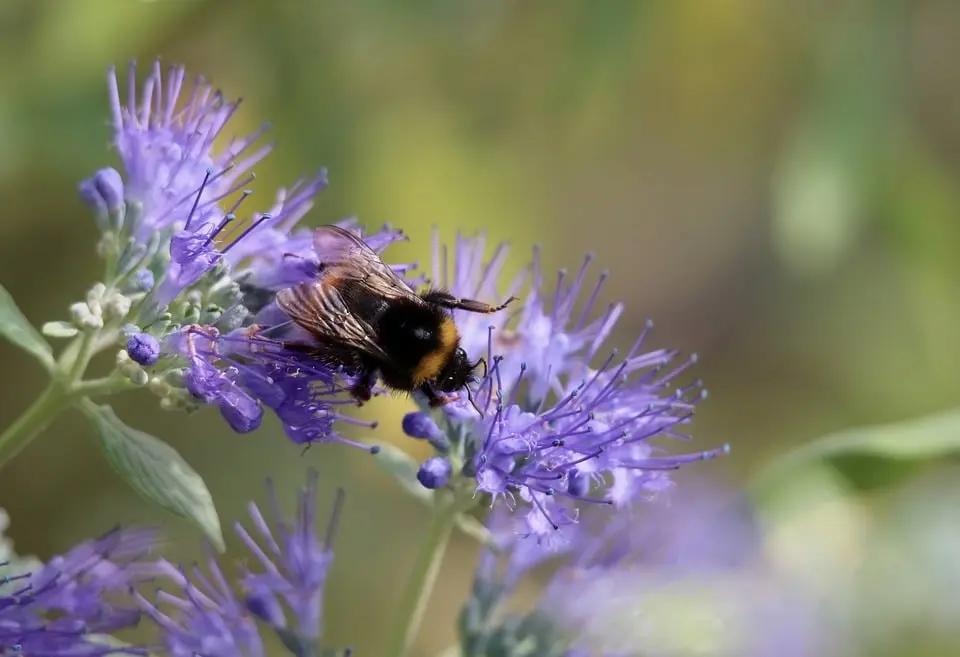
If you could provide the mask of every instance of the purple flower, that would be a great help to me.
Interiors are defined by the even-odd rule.
[[[260,565],[260,572],[247,571],[242,579],[247,606],[275,629],[287,629],[287,623],[279,603],[281,599],[290,610],[295,620],[294,629],[298,636],[311,640],[319,639],[321,632],[323,588],[333,559],[332,543],[343,501],[343,491],[338,491],[331,514],[322,537],[316,511],[317,473],[311,470],[306,488],[300,490],[297,515],[292,523],[282,520],[272,484],[268,483],[274,527],[273,531],[255,503],[250,504],[249,510],[256,539],[240,524],[235,525],[237,533]]]
[[[336,372],[311,359],[308,354],[288,350],[281,343],[260,337],[258,333],[245,329],[224,336],[211,327],[195,327],[171,337],[179,346],[173,347],[188,356],[189,368],[184,378],[187,391],[203,402],[217,406],[232,428],[241,433],[254,429],[259,425],[265,407],[271,409],[282,423],[287,436],[296,444],[307,445],[317,442],[340,442],[373,452],[377,450],[339,435],[336,424],[344,423],[373,428],[377,424],[357,420],[340,412],[341,407],[354,405],[353,400],[344,395],[350,383]]]
[[[762,656],[779,653],[795,657],[823,654],[824,620],[812,600],[762,559],[759,531],[751,511],[743,498],[709,486],[689,486],[672,493],[668,504],[648,504],[636,511],[587,516],[563,547],[552,553],[538,549],[528,541],[518,540],[517,519],[497,510],[489,524],[499,545],[500,558],[489,551],[483,556],[474,587],[474,608],[480,601],[487,616],[494,617],[497,608],[532,569],[551,557],[561,561],[522,628],[541,628],[535,640],[564,648],[551,653],[568,657],[583,654],[611,656],[637,653],[668,655],[688,654]],[[479,631],[477,642],[499,636],[498,631]]]
[[[159,240],[169,250],[169,261],[151,301],[161,310],[185,289],[191,287],[221,262],[236,276],[247,272],[265,280],[296,267],[282,262],[285,254],[299,254],[309,242],[308,231],[290,232],[312,206],[312,197],[326,186],[325,172],[279,192],[271,209],[244,219],[237,213],[252,192],[245,188],[255,179],[250,169],[272,151],[272,143],[254,149],[254,145],[269,126],[264,126],[248,137],[231,139],[223,150],[214,148],[240,103],[228,100],[198,76],[188,94],[185,90],[186,73],[184,67],[172,66],[165,77],[157,60],[138,90],[135,63],[129,65],[126,102],[122,101],[116,72],[111,68],[108,79],[115,137],[113,142],[123,163],[124,177],[108,168],[80,185],[81,196],[100,213],[116,214],[118,203],[124,202],[124,231],[144,246]]]
[[[135,327],[127,337],[130,359],[149,368],[159,360],[150,336],[135,326],[148,326],[168,357],[147,374],[162,382],[171,369],[187,364],[181,387],[155,384],[168,408],[191,408],[191,397],[217,407],[230,427],[242,434],[257,429],[266,406],[279,416],[289,437],[299,444],[342,439],[335,433],[334,422],[347,419],[337,411],[347,400],[334,398],[346,388],[340,376],[303,353],[285,349],[280,342],[264,338],[281,324],[290,324],[271,301],[274,291],[315,277],[319,263],[310,230],[296,226],[313,205],[313,197],[326,186],[325,172],[279,191],[269,211],[243,215],[254,176],[249,170],[272,150],[272,145],[254,147],[266,126],[247,138],[234,139],[221,149],[216,148],[240,102],[230,102],[199,77],[188,92],[184,68],[172,67],[165,77],[157,61],[138,90],[135,64],[130,65],[124,102],[115,70],[108,75],[116,147],[123,164],[123,176],[111,169],[102,171],[80,185],[82,195],[99,213],[122,214],[122,238],[114,241],[120,289],[139,295],[126,320]],[[388,229],[364,237],[377,250],[403,237],[401,232]],[[262,335],[245,329],[252,319],[265,329]],[[339,225],[354,226],[352,218]]]
[[[164,648],[171,657],[264,657],[266,653],[256,625],[234,593],[216,562],[210,560],[208,577],[197,566],[188,571],[161,559],[156,565],[158,572],[178,590],[179,596],[160,589],[156,594],[156,601],[151,601],[139,593],[135,594],[147,617],[157,626]]]
[[[112,632],[137,625],[140,615],[139,610],[123,605],[121,601],[130,587],[148,578],[153,572],[143,561],[157,541],[152,532],[121,530],[117,529],[97,539],[81,543],[62,556],[55,557],[35,571],[3,578],[4,588],[0,598],[0,647],[13,648],[15,653],[27,655],[48,655],[52,657],[95,656],[121,652],[97,642],[93,635]],[[127,648],[136,653],[146,652]]]
[[[341,422],[372,428],[377,424],[356,420],[342,413],[342,407],[355,405],[355,401],[346,394],[356,378],[354,373],[333,369],[312,356],[308,350],[288,347],[291,342],[308,347],[312,338],[304,332],[294,327],[273,301],[269,301],[256,315],[254,325],[222,334],[214,327],[188,327],[168,340],[168,349],[186,356],[190,365],[185,381],[188,391],[206,403],[217,405],[234,430],[257,426],[263,405],[271,409],[281,421],[289,438],[298,445],[319,442],[342,442],[374,452],[378,449],[352,441],[337,433],[336,423]],[[315,275],[322,256],[313,252],[312,232],[304,247],[290,242],[281,250],[289,255],[285,259],[278,254],[275,262],[268,257],[272,253],[267,245],[252,254],[240,276],[263,284],[294,280],[293,270],[283,273],[270,272],[272,264],[282,268],[284,262],[294,262],[301,276]],[[372,247],[380,250],[403,237],[402,233],[386,229],[364,238]],[[255,245],[262,235],[254,231],[247,239]],[[400,265],[395,269],[402,274],[411,267]]]
[[[568,393],[566,378],[582,377],[610,334],[623,309],[623,303],[610,304],[598,317],[591,319],[600,291],[609,273],[602,271],[592,288],[587,285],[587,273],[593,257],[588,255],[571,281],[566,269],[559,272],[552,292],[546,289],[541,269],[539,248],[535,248],[531,264],[500,293],[496,286],[509,252],[508,245],[501,243],[496,247],[490,259],[485,261],[486,240],[483,234],[473,238],[457,237],[452,254],[452,274],[445,270],[448,257],[446,246],[441,249],[436,233],[434,237],[432,282],[460,297],[475,298],[497,302],[510,296],[521,296],[519,308],[510,307],[507,311],[491,317],[461,310],[454,313],[461,335],[462,344],[469,354],[482,354],[488,351],[488,341],[492,339],[491,351],[502,359],[501,371],[506,385],[512,384],[520,373],[521,365],[525,367],[525,401],[527,406],[535,406],[551,393],[558,397]],[[645,356],[652,361],[667,362],[672,354],[659,350]],[[585,290],[590,290],[578,312],[573,309]],[[491,336],[490,325],[496,327]]]
[[[643,353],[641,347],[651,327],[649,323],[625,355],[619,357],[615,350],[594,364],[623,307],[613,303],[594,320],[590,317],[606,273],[600,275],[579,312],[573,312],[581,291],[585,289],[589,256],[572,281],[561,271],[554,292],[545,291],[537,250],[527,273],[515,279],[503,295],[494,288],[508,252],[502,244],[487,263],[482,260],[486,242],[481,238],[457,240],[452,260],[453,276],[448,277],[437,264],[448,260],[435,244],[434,281],[457,296],[495,301],[516,293],[525,300],[514,317],[507,312],[492,316],[459,311],[455,314],[465,348],[472,357],[483,352],[491,366],[485,377],[473,388],[472,396],[483,418],[465,398],[443,407],[456,426],[465,427],[470,438],[468,453],[474,455],[467,471],[475,474],[477,489],[512,505],[523,503],[528,533],[547,541],[564,540],[555,534],[558,528],[576,523],[583,504],[609,504],[623,507],[671,487],[669,472],[686,463],[712,458],[725,452],[726,448],[674,456],[653,442],[659,437],[688,438],[681,430],[691,420],[696,404],[706,396],[699,382],[679,386],[678,378],[697,360],[695,356],[670,367],[676,353],[663,350]]]
[[[116,71],[110,68],[108,79],[113,126],[115,131],[114,144],[122,161],[125,172],[123,189],[126,201],[130,234],[141,242],[148,242],[153,234],[175,227],[182,228],[190,215],[197,224],[207,223],[216,203],[230,195],[239,193],[252,178],[248,174],[249,170],[272,150],[271,144],[250,152],[250,148],[266,130],[266,125],[250,137],[231,140],[225,149],[214,155],[214,144],[239,106],[239,101],[229,102],[200,77],[196,78],[189,93],[183,95],[186,72],[183,67],[172,66],[164,79],[159,61],[155,61],[140,90],[137,86],[135,62],[130,63],[127,77],[126,102],[122,101]]]
[[[269,523],[255,503],[250,502],[251,531],[238,522],[234,528],[258,567],[244,570],[239,583],[243,595],[236,594],[215,561],[209,561],[209,577],[197,568],[187,572],[165,562],[160,563],[161,572],[174,586],[176,593],[159,591],[156,604],[138,596],[145,611],[158,625],[164,645],[173,657],[233,657],[237,656],[258,657],[265,655],[257,621],[272,629],[293,654],[319,654],[321,630],[323,590],[333,557],[332,542],[343,500],[342,490],[338,492],[330,518],[322,530],[316,513],[317,475],[311,470],[306,488],[300,490],[297,516],[291,521],[282,519],[272,484],[268,483],[272,519]],[[288,612],[294,621],[288,623]]]

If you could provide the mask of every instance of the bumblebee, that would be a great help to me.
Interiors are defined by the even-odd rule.
[[[313,238],[314,248],[321,260],[316,277],[312,281],[277,292],[277,305],[293,322],[308,333],[313,340],[306,343],[283,342],[284,346],[304,352],[329,366],[339,367],[359,377],[350,392],[360,405],[369,400],[378,376],[388,388],[409,393],[421,391],[432,406],[440,406],[452,400],[447,394],[464,389],[483,359],[471,362],[460,344],[460,337],[450,311],[456,309],[488,314],[503,310],[515,297],[497,306],[474,300],[458,298],[445,290],[431,289],[418,294],[387,265],[372,248],[354,233],[334,225],[316,228]]]

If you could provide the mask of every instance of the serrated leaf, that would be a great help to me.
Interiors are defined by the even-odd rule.
[[[831,434],[807,444],[781,458],[763,471],[755,480],[754,491],[762,495],[768,490],[778,487],[785,478],[809,466],[827,464],[835,470],[854,488],[870,489],[896,482],[931,460],[960,455],[960,409],[881,426],[860,427]]]
[[[94,424],[103,452],[113,467],[128,484],[148,500],[177,515],[190,520],[200,528],[217,549],[222,552],[225,546],[218,516],[212,497],[201,476],[190,467],[177,451],[159,439],[123,424],[109,406],[99,406],[85,399],[80,407]]]
[[[377,443],[380,451],[373,457],[378,466],[391,475],[398,481],[407,493],[422,502],[429,505],[433,505],[433,492],[425,488],[417,479],[417,475],[420,466],[415,459],[400,449],[389,443]]]
[[[41,335],[26,318],[19,309],[14,300],[4,287],[0,284],[0,335],[6,337],[9,341],[35,356],[48,370],[53,367],[54,361],[51,348]]]
[[[67,322],[61,321],[51,321],[42,325],[41,330],[42,334],[48,337],[57,338],[70,338],[77,335],[79,331],[75,326]]]

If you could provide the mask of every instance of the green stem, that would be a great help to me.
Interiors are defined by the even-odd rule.
[[[400,615],[393,630],[386,654],[389,657],[406,657],[415,638],[428,602],[437,579],[456,518],[457,508],[451,503],[443,503],[438,500],[427,535],[418,555],[417,560],[407,582],[400,608]]]
[[[15,456],[35,437],[42,431],[64,410],[71,404],[72,400],[59,383],[53,382],[46,389],[22,415],[0,436],[0,469]]]
[[[75,361],[71,364],[68,375],[71,382],[80,380],[94,355],[97,341],[100,331],[96,331],[90,330],[81,335],[78,351]]]
[[[103,378],[81,381],[67,388],[61,382],[52,382],[20,417],[0,435],[0,469],[18,454],[61,413],[69,407],[82,399],[114,394],[135,387],[129,380],[118,376],[108,376]]]

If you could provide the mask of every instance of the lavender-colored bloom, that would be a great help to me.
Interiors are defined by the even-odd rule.
[[[184,363],[188,366],[180,388],[161,393],[174,395],[167,408],[190,408],[189,395],[219,409],[231,428],[242,433],[258,428],[265,406],[275,411],[289,435],[297,444],[340,439],[334,429],[334,421],[346,419],[337,411],[346,399],[333,399],[350,385],[349,373],[334,372],[299,352],[285,349],[279,341],[266,339],[279,324],[289,323],[272,302],[274,291],[315,277],[319,263],[310,230],[296,226],[313,205],[313,197],[326,186],[325,172],[278,192],[270,211],[240,215],[250,195],[251,167],[268,154],[273,146],[254,147],[266,126],[249,137],[231,140],[221,151],[214,148],[240,102],[229,102],[200,77],[187,93],[183,67],[172,67],[165,77],[157,61],[138,90],[135,65],[131,64],[123,101],[115,70],[108,75],[116,147],[123,164],[123,178],[115,170],[102,171],[81,185],[81,193],[98,211],[111,212],[121,197],[125,220],[121,236],[104,247],[117,249],[117,269],[125,292],[147,292],[137,300],[126,321],[151,328],[151,333],[169,332],[161,336],[162,353],[174,356],[147,374],[161,377]],[[148,367],[157,361],[150,347],[140,337],[133,338],[130,358]],[[404,236],[388,228],[363,238],[378,251]],[[252,320],[265,329],[261,335],[245,330]],[[339,225],[350,227],[356,223],[350,218]]]
[[[94,635],[111,632],[134,626],[140,618],[139,610],[117,603],[130,587],[146,579],[153,571],[142,562],[156,542],[153,532],[121,530],[117,529],[100,538],[82,543],[63,555],[54,558],[35,571],[3,578],[4,588],[0,598],[0,647],[25,655],[47,655],[51,657],[92,657],[120,652],[97,641]],[[127,648],[135,653],[146,652]]]
[[[344,395],[350,385],[348,380],[342,381],[338,373],[310,359],[308,354],[288,350],[279,342],[260,337],[254,332],[245,329],[223,336],[211,328],[192,328],[172,338],[182,343],[177,350],[189,355],[189,369],[184,378],[187,389],[198,399],[218,407],[232,428],[240,432],[254,428],[259,424],[264,407],[270,408],[281,421],[288,437],[297,444],[306,445],[318,442],[340,442],[371,451],[375,449],[343,437],[337,432],[336,423],[346,423],[372,428],[377,424],[354,419],[338,411],[344,406],[355,403]]]
[[[317,473],[311,470],[306,488],[300,490],[297,515],[292,523],[282,520],[272,484],[268,484],[274,529],[272,530],[255,503],[250,504],[251,525],[255,531],[253,536],[240,524],[236,524],[236,532],[261,566],[262,572],[247,571],[242,579],[247,605],[251,611],[257,610],[263,620],[277,630],[289,628],[278,601],[282,600],[291,611],[294,619],[293,632],[302,639],[311,640],[319,639],[321,631],[323,590],[333,558],[332,544],[343,501],[343,491],[338,491],[331,514],[322,537],[316,511]]]
[[[424,462],[420,467],[417,474],[417,479],[425,488],[432,489],[436,489],[441,488],[446,485],[452,473],[452,465],[446,458],[440,457],[431,457]]]
[[[492,352],[502,358],[501,372],[506,385],[512,384],[520,373],[521,365],[525,367],[525,406],[536,406],[551,392],[558,397],[568,393],[569,385],[565,379],[582,377],[610,334],[623,309],[623,303],[610,304],[596,319],[590,319],[608,273],[602,271],[578,313],[573,308],[586,287],[587,273],[593,257],[588,255],[571,282],[565,270],[559,271],[553,293],[547,291],[541,270],[539,248],[535,248],[531,264],[500,293],[496,286],[509,252],[507,244],[498,244],[489,260],[484,261],[487,240],[481,235],[473,238],[457,237],[450,259],[445,245],[442,249],[434,234],[432,281],[457,296],[498,302],[510,296],[521,296],[521,305],[491,317],[463,311],[454,312],[464,348],[471,354],[487,352],[491,325],[496,327],[492,335]],[[665,365],[673,354],[661,350],[645,356],[650,361]],[[452,272],[447,271],[448,260],[452,260]],[[515,316],[507,326],[506,318]]]
[[[143,366],[149,366],[155,364],[159,358],[160,354],[160,344],[158,340],[150,334],[140,332],[132,335],[127,339],[126,348],[128,354],[133,361]]]
[[[126,204],[125,232],[144,245],[163,235],[169,246],[169,263],[152,300],[160,309],[223,261],[236,276],[250,269],[266,277],[273,272],[261,272],[251,261],[260,260],[278,267],[285,253],[298,254],[302,249],[303,235],[291,235],[291,230],[312,205],[312,197],[327,185],[324,173],[279,192],[270,212],[256,213],[248,220],[241,219],[237,212],[252,192],[245,187],[255,179],[250,169],[272,151],[271,144],[252,149],[268,125],[247,137],[231,140],[225,148],[215,152],[214,142],[223,132],[240,103],[230,101],[199,77],[189,93],[184,93],[185,68],[174,66],[164,78],[159,62],[155,63],[138,91],[135,64],[131,63],[128,74],[126,99],[123,103],[115,70],[109,70],[108,81],[115,134],[114,143],[122,161],[125,174],[122,181],[114,170],[108,180],[118,184],[105,185],[107,175],[102,171],[80,187],[83,197],[100,208],[100,200],[108,210],[119,193]],[[93,191],[101,192],[97,198],[90,197]]]
[[[170,657],[265,657],[266,653],[256,625],[234,593],[216,562],[210,559],[208,578],[197,566],[188,571],[161,559],[156,565],[157,571],[179,591],[177,595],[161,589],[156,594],[156,601],[151,601],[139,593],[135,595],[148,618],[158,627],[162,644]]]
[[[175,227],[182,228],[191,214],[198,225],[207,223],[217,201],[239,192],[252,179],[247,172],[271,151],[271,145],[247,152],[265,130],[265,126],[248,138],[232,140],[222,152],[214,155],[213,144],[239,106],[239,101],[229,102],[201,78],[196,79],[189,94],[180,97],[187,77],[184,67],[172,66],[164,79],[159,61],[155,62],[141,89],[137,88],[135,63],[131,62],[128,72],[126,103],[122,101],[116,71],[111,68],[108,78],[113,125],[115,130],[114,144],[123,163],[125,174],[125,200],[135,211],[129,232],[144,244],[156,233]]]
[[[652,503],[632,512],[586,517],[564,546],[552,554],[518,538],[517,519],[497,510],[489,524],[499,545],[500,558],[487,550],[478,569],[472,604],[484,603],[485,618],[495,618],[496,609],[532,569],[553,556],[562,563],[543,591],[533,612],[517,627],[541,630],[531,638],[551,647],[536,654],[617,656],[641,653],[647,655],[737,655],[749,657],[779,654],[801,657],[822,654],[826,626],[811,599],[762,560],[759,530],[744,499],[716,488],[693,485],[672,492],[669,505]],[[503,633],[475,622],[478,645]]]
[[[473,456],[469,471],[476,475],[477,489],[509,504],[524,503],[527,532],[542,540],[563,540],[555,532],[562,526],[574,524],[584,503],[604,503],[622,507],[671,487],[669,472],[686,463],[711,458],[725,452],[726,448],[677,456],[668,455],[651,441],[659,437],[687,438],[680,429],[690,421],[696,404],[706,396],[699,382],[686,386],[676,384],[681,374],[696,361],[695,356],[670,368],[675,353],[663,350],[644,353],[640,349],[651,327],[650,323],[622,358],[614,351],[597,365],[593,364],[622,310],[622,304],[612,304],[595,320],[589,319],[606,274],[602,274],[579,313],[572,311],[585,284],[589,257],[570,283],[561,271],[553,294],[545,292],[537,250],[527,273],[515,279],[503,295],[494,287],[508,252],[503,244],[488,262],[483,261],[485,240],[457,238],[452,259],[453,276],[446,276],[447,255],[435,244],[433,282],[459,296],[496,302],[515,293],[525,300],[513,317],[508,310],[493,316],[459,311],[455,313],[464,348],[473,356],[484,354],[491,366],[486,376],[474,387],[472,397],[483,416],[479,418],[473,404],[464,398],[443,407],[449,418],[471,438],[467,453]]]
[[[258,621],[274,631],[293,655],[319,654],[321,630],[323,590],[333,557],[332,542],[343,500],[342,490],[338,492],[330,518],[322,530],[316,512],[317,476],[312,470],[306,487],[300,491],[297,515],[292,522],[282,519],[272,484],[268,483],[272,522],[268,521],[255,503],[250,503],[250,531],[238,522],[234,529],[260,568],[245,569],[240,581],[241,595],[237,596],[215,561],[209,560],[209,577],[196,568],[188,573],[166,562],[159,563],[161,572],[174,586],[176,593],[160,591],[156,603],[138,595],[145,612],[158,624],[164,645],[173,657],[238,657],[260,657],[266,654],[259,632]],[[288,612],[293,620],[288,622]]]
[[[169,341],[171,349],[187,356],[191,366],[185,380],[189,391],[206,403],[217,405],[232,427],[238,431],[245,424],[241,421],[231,421],[232,417],[255,424],[253,415],[263,406],[270,407],[281,421],[289,438],[299,445],[318,442],[342,442],[375,452],[376,448],[360,444],[341,436],[335,428],[338,422],[373,428],[376,424],[356,420],[340,412],[343,406],[356,404],[346,393],[355,381],[356,373],[333,369],[310,356],[309,350],[287,348],[289,343],[310,344],[311,337],[292,326],[288,317],[271,301],[256,314],[254,327],[238,329],[223,335],[213,327],[189,327]],[[322,256],[314,252],[312,238],[306,242],[308,249],[285,259],[297,263],[300,274],[289,271],[275,276],[269,272],[268,246],[264,246],[242,273],[259,282],[283,280],[288,282],[297,275],[315,275]],[[373,248],[381,250],[391,243],[404,238],[402,234],[387,227],[383,231],[364,238]],[[253,244],[261,237],[258,231],[245,238]],[[282,329],[283,340],[274,339],[275,329]],[[396,270],[403,275],[410,266],[397,266]],[[300,245],[288,243],[284,249],[300,249]],[[349,228],[351,222],[339,224]]]

